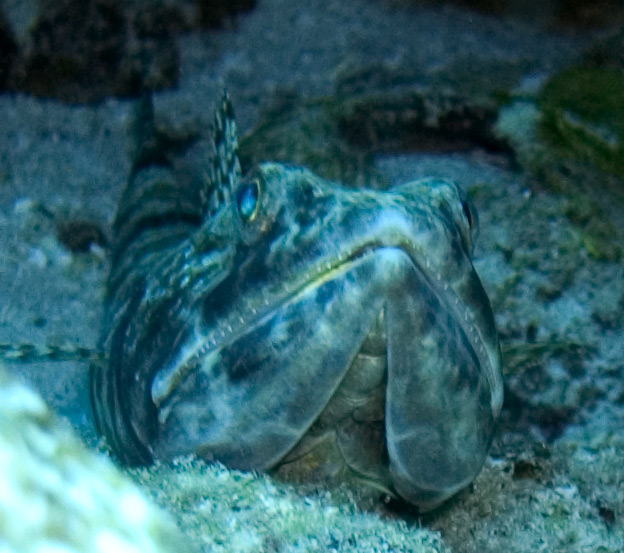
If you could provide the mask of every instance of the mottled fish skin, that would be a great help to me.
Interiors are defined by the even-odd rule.
[[[266,162],[241,177],[232,109],[226,96],[216,117],[213,162],[205,166],[205,141],[197,140],[180,155],[136,165],[121,202],[115,225],[117,241],[109,283],[107,329],[103,346],[110,354],[109,364],[92,368],[92,396],[96,422],[116,455],[127,464],[143,464],[191,452],[238,469],[279,470],[289,466],[329,465],[336,457],[344,470],[427,510],[441,503],[477,476],[489,447],[502,400],[499,346],[489,301],[470,259],[477,216],[459,186],[441,179],[423,179],[382,191],[347,189],[301,168]]]

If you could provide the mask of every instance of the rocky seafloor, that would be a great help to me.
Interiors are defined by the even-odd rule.
[[[436,511],[423,516],[360,488],[286,485],[269,476],[235,472],[189,458],[121,474],[98,450],[88,408],[85,362],[5,364],[14,379],[35,389],[58,416],[51,415],[37,398],[3,374],[0,419],[0,549],[11,551],[73,550],[166,551],[337,551],[574,552],[611,553],[624,551],[624,165],[624,41],[616,3],[599,2],[588,12],[574,2],[525,3],[532,11],[523,17],[521,2],[423,3],[405,1],[297,2],[286,0],[232,3],[234,15],[218,3],[90,1],[78,19],[61,17],[76,4],[2,1],[0,44],[7,55],[0,64],[0,269],[0,343],[98,344],[110,225],[119,193],[130,169],[128,128],[140,89],[152,88],[158,121],[179,132],[210,130],[213,109],[224,83],[232,96],[242,134],[241,149],[244,166],[265,158],[304,164],[323,175],[357,185],[384,186],[426,176],[450,177],[467,189],[479,212],[480,228],[474,262],[493,303],[505,364],[505,401],[499,431],[483,471],[470,487]],[[123,496],[144,516],[124,517]],[[70,26],[86,18],[90,23],[82,34]],[[153,513],[141,496],[161,506]]]

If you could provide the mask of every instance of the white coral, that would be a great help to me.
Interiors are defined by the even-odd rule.
[[[0,552],[5,553],[99,552],[140,553],[184,550],[184,541],[171,521],[147,500],[133,483],[119,472],[108,459],[86,450],[70,431],[59,423],[36,393],[9,378],[0,366]]]

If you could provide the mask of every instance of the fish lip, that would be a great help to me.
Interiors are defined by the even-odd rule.
[[[308,273],[309,277],[289,291],[286,297],[279,298],[274,304],[274,309],[269,311],[273,312],[289,302],[306,291],[311,290],[332,279],[327,276],[334,273],[336,278],[345,271],[349,265],[362,260],[369,255],[373,255],[381,252],[385,250],[397,250],[404,254],[415,267],[420,267],[405,245],[400,243],[395,244],[389,243],[379,240],[370,241],[350,250],[348,254],[336,256],[334,258],[335,262],[327,261],[319,263],[319,269],[312,275]]]
[[[395,250],[406,256],[412,266],[424,277],[431,287],[444,301],[452,315],[462,327],[466,329],[464,318],[444,296],[450,294],[456,297],[456,293],[448,283],[440,284],[439,279],[432,278],[433,269],[425,259],[419,259],[417,244],[403,228],[409,221],[401,219],[398,226],[389,229],[381,223],[376,236],[363,240],[343,253],[325,256],[324,260],[315,262],[298,281],[287,286],[282,290],[267,293],[272,297],[271,302],[265,298],[255,306],[221,321],[209,329],[205,328],[199,319],[196,323],[194,344],[186,354],[172,363],[179,366],[169,375],[176,374],[174,380],[178,382],[196,366],[203,357],[214,354],[259,326],[275,315],[282,308],[309,293],[323,284],[336,278],[348,270],[349,266],[361,260],[384,250]],[[477,335],[481,348],[476,347],[473,343],[477,357],[490,366],[489,372],[495,372],[496,368],[487,354],[488,342],[477,327]],[[154,399],[159,398],[157,403],[162,403],[173,389],[161,380],[160,391],[152,390]],[[478,353],[478,349],[485,350],[486,354]]]
[[[447,292],[447,287],[443,291],[436,282],[428,276],[431,267],[423,267],[421,262],[417,259],[413,252],[412,243],[408,238],[395,235],[389,239],[377,238],[364,241],[352,248],[346,253],[333,256],[315,264],[316,268],[308,269],[305,273],[306,277],[293,284],[286,285],[284,289],[278,294],[270,293],[273,297],[272,301],[265,300],[259,308],[252,308],[239,317],[240,324],[221,322],[219,326],[232,327],[239,327],[240,331],[236,332],[229,331],[227,336],[218,336],[216,331],[213,341],[213,346],[206,353],[217,351],[225,346],[231,341],[239,338],[272,316],[281,309],[298,298],[341,275],[348,270],[349,266],[364,259],[369,255],[374,255],[385,250],[395,250],[404,254],[414,268],[424,275],[429,284],[440,294]]]
[[[410,247],[411,243],[408,239],[396,239],[387,241],[379,240],[369,242],[354,250],[352,254],[334,269],[337,273],[345,265],[363,258],[369,253],[376,253],[386,249],[399,251],[405,255],[415,270],[420,273],[434,292],[438,295],[450,314],[457,322],[467,336],[474,332],[475,341],[469,340],[470,345],[484,370],[490,384],[491,396],[491,407],[494,418],[498,418],[502,407],[503,395],[502,380],[495,375],[500,374],[501,361],[500,352],[497,336],[495,340],[495,351],[491,351],[491,343],[483,333],[481,326],[472,322],[472,318],[463,314],[457,307],[464,304],[450,283],[443,282],[440,286],[440,274],[437,279],[431,278],[433,269],[425,258],[426,267],[422,267],[422,262],[416,258]],[[449,296],[455,300],[448,301],[444,296]],[[477,273],[471,263],[471,270]],[[472,332],[468,330],[470,325],[472,328]],[[477,274],[477,279],[482,284]]]
[[[366,257],[367,254],[383,248],[396,248],[396,246],[368,242],[351,251],[348,257],[336,257],[338,262],[310,277],[282,294],[271,303],[264,304],[261,310],[253,308],[243,317],[239,315],[239,325],[234,321],[223,321],[218,325],[222,329],[206,332],[200,320],[195,321],[195,329],[190,341],[167,366],[157,371],[150,386],[152,401],[161,409],[165,407],[171,397],[175,395],[175,388],[200,364],[202,360],[214,355],[229,344],[252,331],[284,307],[330,279],[326,278],[329,273],[343,273],[346,266]],[[250,312],[252,317],[246,317]]]

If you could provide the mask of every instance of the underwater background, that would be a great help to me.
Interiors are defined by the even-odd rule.
[[[145,469],[120,470],[83,447],[99,448],[88,406],[87,362],[4,362],[0,392],[0,549],[10,551],[60,550],[75,551],[285,551],[624,552],[624,5],[616,0],[484,1],[349,0],[341,1],[248,0],[214,2],[195,0],[0,0],[0,322],[0,342],[75,345],[94,350],[99,340],[112,218],[131,165],[132,139],[128,131],[140,94],[152,90],[156,119],[174,133],[211,132],[214,109],[226,85],[236,111],[243,169],[264,160],[298,164],[350,186],[380,188],[429,176],[453,179],[469,194],[480,216],[474,263],[492,302],[504,359],[505,399],[498,431],[483,471],[471,486],[433,512],[422,515],[353,486],[287,485],[269,476],[233,471],[188,457]]]

